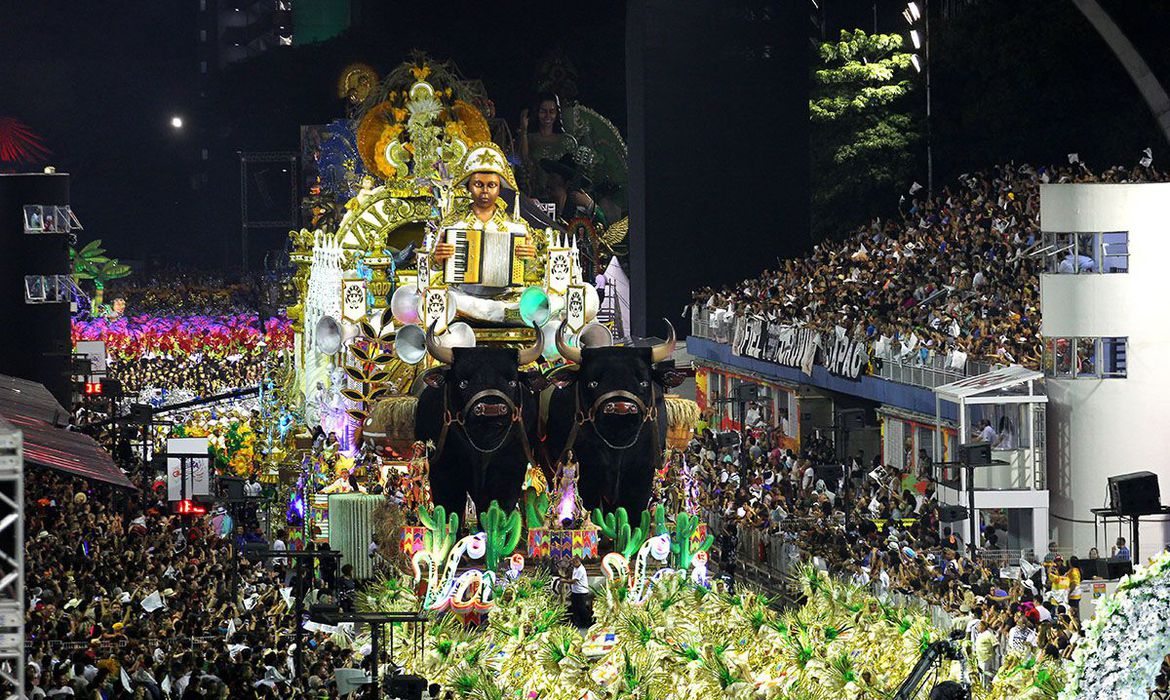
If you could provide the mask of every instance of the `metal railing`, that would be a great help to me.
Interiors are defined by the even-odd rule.
[[[894,382],[930,389],[967,377],[982,375],[1000,366],[993,363],[968,359],[957,369],[952,362],[953,357],[950,353],[942,354],[932,349],[914,351],[901,356],[889,351],[879,354],[875,352],[872,343],[870,347],[871,357],[868,374]],[[729,344],[735,335],[735,327],[743,318],[722,309],[713,309],[697,304],[691,308],[691,335],[724,344]]]

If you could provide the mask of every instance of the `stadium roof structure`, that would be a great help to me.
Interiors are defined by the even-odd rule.
[[[22,433],[24,462],[69,473],[83,478],[107,483],[118,487],[132,489],[136,488],[114,462],[112,456],[91,437],[65,428],[69,414],[41,384],[0,374],[0,416]]]
[[[1043,377],[1043,373],[1017,365],[1013,365],[993,370],[983,374],[967,377],[935,388],[934,392],[937,398],[955,403],[962,403],[967,399],[982,395],[1001,395],[1019,392],[1017,388],[1026,389],[1028,396],[1034,396],[1034,382]],[[1043,398],[1037,397],[1036,401],[1043,402]]]

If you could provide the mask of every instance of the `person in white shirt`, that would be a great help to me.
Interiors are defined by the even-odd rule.
[[[760,404],[752,403],[747,410],[745,420],[746,426],[749,428],[759,428],[763,423],[762,414],[759,405]]]
[[[288,547],[286,543],[280,535],[272,542],[271,549],[274,551],[287,551]],[[273,566],[288,566],[287,559],[282,557],[273,558]]]
[[[810,462],[805,469],[802,476],[802,489],[806,491],[813,485],[815,478],[815,470]]]
[[[982,442],[986,442],[991,445],[996,444],[998,435],[996,431],[988,419],[983,419],[980,424],[981,428],[977,435],[977,439]]]
[[[574,624],[580,628],[588,628],[592,623],[592,607],[589,599],[590,593],[587,574],[580,556],[574,555],[572,559],[572,570],[568,581],[570,585],[570,613]]]
[[[977,637],[983,629],[983,623],[982,619],[983,611],[982,607],[977,606],[972,609],[972,619],[967,623],[965,633],[973,650]]]
[[[1017,613],[1016,623],[1011,629],[1008,634],[1006,646],[1008,653],[1014,653],[1024,658],[1034,650],[1037,635],[1031,628],[1023,613]]]

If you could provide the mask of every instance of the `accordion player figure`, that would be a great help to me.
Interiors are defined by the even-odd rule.
[[[528,283],[541,279],[543,273],[538,264],[536,242],[538,237],[516,211],[509,215],[505,201],[500,197],[505,186],[518,193],[514,176],[502,151],[493,142],[476,143],[469,151],[461,168],[459,184],[467,188],[471,198],[469,206],[457,206],[442,222],[439,238],[430,257],[431,269],[441,271],[455,298],[457,316],[496,323],[519,322],[518,309],[519,296]]]

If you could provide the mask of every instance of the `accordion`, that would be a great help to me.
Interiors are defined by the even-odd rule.
[[[525,231],[485,231],[473,229],[453,229],[446,230],[446,242],[455,247],[455,254],[445,262],[445,281],[449,284],[462,284],[498,287],[524,286],[524,265],[515,252],[516,244],[525,240]]]

